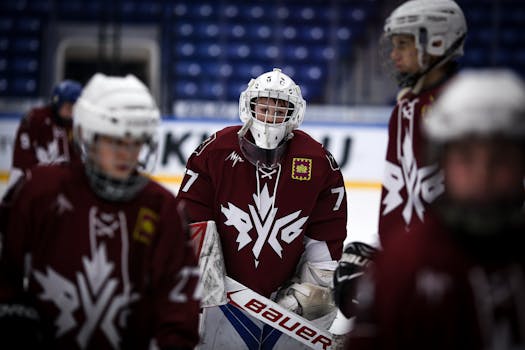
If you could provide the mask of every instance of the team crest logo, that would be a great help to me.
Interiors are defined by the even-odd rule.
[[[292,179],[298,180],[301,181],[308,181],[311,179],[312,161],[311,159],[305,158],[293,158],[292,163]]]
[[[144,208],[140,208],[137,219],[133,234],[133,239],[141,242],[145,244],[149,244],[154,233],[155,233],[156,227],[158,220],[158,215],[150,209],[142,207]]]

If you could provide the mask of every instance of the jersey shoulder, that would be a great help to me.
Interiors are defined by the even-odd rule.
[[[66,162],[49,165],[40,165],[34,166],[25,174],[24,185],[34,198],[42,196],[51,195],[58,192],[67,186],[83,186],[84,184],[79,183],[79,177],[74,173],[76,173],[72,164]]]
[[[289,153],[291,157],[303,157],[310,158],[318,160],[322,160],[322,164],[323,163],[330,166],[334,170],[339,170],[339,166],[333,156],[323,145],[308,134],[301,130],[293,130],[294,136],[290,142],[290,149]]]
[[[232,126],[226,127],[216,132],[211,135],[198,146],[192,154],[192,155],[199,156],[203,154],[207,154],[212,153],[226,151],[239,148],[238,140],[238,136],[237,134],[241,127],[242,126],[236,125],[238,126]]]
[[[41,107],[36,107],[30,110],[23,118],[23,122],[27,123],[34,127],[45,125],[52,122],[53,111],[50,106],[43,106]]]
[[[169,190],[158,182],[154,180],[150,180],[141,192],[140,196],[144,198],[148,198],[147,202],[148,201],[154,203],[164,203],[175,200],[175,195]]]

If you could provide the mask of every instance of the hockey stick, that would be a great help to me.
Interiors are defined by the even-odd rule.
[[[284,308],[273,301],[259,294],[231,278],[225,274],[223,258],[215,222],[209,221],[191,224],[191,240],[199,260],[202,288],[206,291],[202,303],[202,307],[211,307],[229,303],[242,310],[252,316],[313,349],[324,350],[331,349],[333,343],[332,336],[327,330],[319,329],[316,325],[293,312]]]

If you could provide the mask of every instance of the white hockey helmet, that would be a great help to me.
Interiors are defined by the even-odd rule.
[[[156,162],[157,142],[157,130],[160,120],[160,113],[153,98],[145,85],[132,74],[125,77],[107,76],[98,72],[89,80],[73,108],[74,121],[73,122],[74,138],[81,151],[81,156],[86,166],[86,172],[95,191],[104,198],[112,200],[127,200],[146,184],[145,177],[138,172],[145,171],[151,171]],[[143,145],[139,157],[136,171],[129,179],[122,181],[111,178],[98,167],[97,160],[93,159],[92,150],[99,135],[117,138],[130,138],[141,141]]]
[[[488,137],[496,135],[511,139],[525,140],[525,84],[517,74],[507,69],[486,69],[482,70],[465,70],[452,79],[447,87],[431,108],[424,120],[424,129],[430,141],[441,144],[456,140],[466,136],[473,135],[481,137]]]
[[[300,126],[304,118],[305,109],[306,103],[301,94],[300,88],[290,77],[285,74],[278,68],[274,68],[273,71],[264,73],[255,79],[251,79],[246,90],[241,93],[239,101],[239,112],[241,121],[246,125],[248,125],[257,146],[264,149],[274,149],[278,147],[282,141],[291,137],[291,132]],[[265,115],[266,118],[256,117],[255,110],[258,104],[267,104],[269,99],[285,101],[276,109],[284,109],[286,117],[282,122],[276,121],[273,115]]]
[[[98,72],[91,78],[74,107],[74,127],[83,129],[79,141],[92,143],[96,134],[100,134],[119,138],[130,137],[140,139],[147,139],[155,135],[160,119],[160,113],[153,98],[144,84],[134,76],[118,77],[107,76]]]
[[[467,31],[467,27],[464,15],[460,7],[453,0],[410,0],[397,7],[385,21],[383,37],[381,41],[380,52],[383,57],[385,70],[393,76],[400,87],[413,87],[423,75],[435,67],[440,66],[453,59],[463,55],[463,47]],[[419,68],[418,72],[413,73],[397,72],[390,59],[391,45],[391,37],[396,34],[406,34],[413,35],[416,49]],[[428,55],[439,58],[431,61]]]
[[[448,50],[452,50],[449,54],[451,58],[463,55],[463,49],[464,39],[467,32],[467,27],[465,18],[463,12],[457,3],[451,0],[410,0],[397,7],[385,21],[384,31],[387,36],[395,34],[409,34],[414,36],[416,48],[420,54],[425,53],[436,56],[441,56],[446,54]],[[421,59],[420,64],[423,68],[423,63]]]
[[[504,140],[515,145],[525,153],[525,82],[514,72],[504,69],[485,69],[483,70],[465,70],[450,81],[443,92],[430,109],[424,119],[423,124],[432,157],[438,159],[444,156],[445,146],[456,141],[468,140],[471,138],[485,140]],[[485,257],[500,258],[499,253],[509,254],[503,247],[521,247],[523,240],[523,229],[525,225],[525,218],[523,214],[523,205],[525,198],[522,175],[516,184],[516,190],[511,193],[496,193],[492,191],[492,198],[479,200],[475,198],[467,199],[454,198],[446,190],[444,195],[436,201],[438,212],[444,223],[465,242],[465,246],[477,253],[482,253]],[[518,255],[523,255],[519,249]]]

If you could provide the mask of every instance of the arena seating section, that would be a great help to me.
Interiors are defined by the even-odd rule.
[[[382,27],[384,7],[392,8],[392,3],[384,0],[282,0],[232,1],[194,0],[188,1],[166,0],[7,0],[0,3],[0,96],[17,97],[37,97],[41,92],[41,70],[47,68],[43,66],[44,29],[51,23],[76,21],[80,23],[96,23],[103,17],[126,24],[158,25],[162,34],[162,67],[169,67],[162,74],[167,75],[163,89],[167,89],[171,100],[198,99],[235,101],[249,79],[277,65],[301,84],[305,96],[309,101],[322,102],[329,74],[333,74],[338,62],[352,59],[353,50],[358,45],[378,38],[368,38],[366,29],[371,26]],[[523,33],[525,18],[525,1],[499,0],[457,0],[464,9],[469,25],[469,33],[463,65],[479,67],[505,65],[525,73],[525,37]]]

